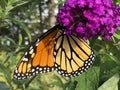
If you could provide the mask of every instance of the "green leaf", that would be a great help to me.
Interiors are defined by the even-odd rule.
[[[1,6],[4,10],[7,3],[7,1],[5,0],[0,0],[0,8]]]
[[[116,59],[118,58],[114,56],[107,53],[105,53],[104,56],[104,60],[107,60],[107,63],[109,61],[113,61],[117,64],[120,65],[120,63],[118,59]]]
[[[4,18],[4,14],[3,9],[0,5],[0,19],[3,18]]]
[[[13,43],[15,46],[16,44],[16,42],[11,38],[6,36],[6,39]]]
[[[118,83],[120,79],[119,74],[115,74],[115,75],[110,78],[110,79],[105,82],[104,83],[104,84],[99,87],[98,90],[118,90]]]
[[[0,73],[1,71],[4,75],[5,79],[6,79],[8,84],[11,86],[12,86],[11,83],[11,79],[10,68],[7,68],[3,65],[5,64],[0,64]]]
[[[120,39],[120,35],[116,33],[115,32],[114,37],[117,37],[115,38]]]
[[[31,42],[32,38],[31,40],[31,35],[29,29],[28,28],[21,20],[13,18],[9,18],[14,22],[15,22],[24,30],[28,37],[30,42]]]
[[[10,53],[7,53],[6,57],[4,57],[3,62],[2,60],[1,64],[4,64],[8,61],[9,57],[10,57],[14,54]]]
[[[22,36],[23,35],[19,34],[19,44],[17,45],[21,45],[22,43]]]
[[[0,81],[0,90],[10,90],[9,85],[8,87],[6,83],[5,85],[5,83]]]
[[[97,90],[98,85],[99,81],[99,75],[100,69],[99,64],[99,60],[98,59],[100,58],[96,58],[96,61],[94,62],[94,66],[93,66],[88,70],[84,73],[80,75],[77,77],[76,76],[74,80],[77,81],[77,85],[75,90]]]
[[[5,14],[7,14],[12,10],[19,6],[29,3],[31,0],[27,1],[15,0],[8,0],[8,1],[5,12],[7,13]]]

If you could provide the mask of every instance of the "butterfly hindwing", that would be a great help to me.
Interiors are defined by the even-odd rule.
[[[54,48],[54,53],[55,63],[55,67],[58,73],[62,75],[63,76],[69,77],[74,76],[76,76],[87,70],[93,62],[94,58],[94,56],[93,52],[89,46],[83,39],[79,39],[74,35],[67,35],[69,36],[65,35],[61,30],[61,32],[57,32],[59,33],[57,34],[55,42],[56,42]]]
[[[58,31],[59,31],[57,27],[59,26],[56,26],[54,27],[44,34],[37,39],[28,49],[25,53],[16,67],[14,73],[14,78],[19,79],[24,79],[28,77],[28,76],[35,75],[39,73],[48,72],[54,70],[54,59],[53,55],[54,45],[56,35]]]

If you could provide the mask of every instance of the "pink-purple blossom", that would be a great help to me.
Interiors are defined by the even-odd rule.
[[[112,0],[67,0],[64,4],[59,10],[59,12],[57,18],[57,22],[65,27],[65,33],[68,35],[73,34],[73,33],[77,35],[79,37],[84,39],[88,39],[92,37],[103,36],[106,40],[110,39],[113,34],[114,34],[117,29],[117,28],[120,24],[120,6],[115,4]]]

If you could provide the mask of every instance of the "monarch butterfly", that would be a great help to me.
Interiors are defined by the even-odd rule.
[[[63,76],[69,77],[76,76],[87,70],[93,62],[94,60],[94,54],[93,52],[87,43],[82,39],[77,38],[75,34],[67,36],[63,31],[63,27],[59,25],[56,25],[41,36],[32,44],[24,54],[21,59],[19,63],[17,65],[14,71],[14,78],[19,79],[24,79],[28,77],[28,76],[37,75],[38,73],[49,72],[53,70],[57,70],[56,71]]]

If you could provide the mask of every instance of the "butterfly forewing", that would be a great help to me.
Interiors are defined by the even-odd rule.
[[[54,27],[44,34],[37,39],[28,49],[25,53],[16,67],[14,73],[14,78],[19,79],[23,79],[27,78],[27,76],[35,75],[39,73],[48,72],[54,70],[54,59],[53,55],[54,45],[56,35],[59,30],[57,27],[59,26],[56,26]]]

